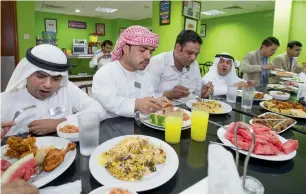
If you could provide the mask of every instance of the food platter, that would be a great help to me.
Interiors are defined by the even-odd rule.
[[[263,120],[259,122],[258,123],[262,124],[268,127],[275,127],[271,129],[276,131],[275,132],[278,134],[282,133],[286,131],[290,128],[294,126],[297,122],[297,121],[287,117],[279,115],[279,114],[268,112],[265,113],[258,116],[259,119],[285,119],[283,120],[274,120],[276,121],[270,120]],[[249,121],[249,122],[251,125],[256,122],[252,122],[254,118]]]
[[[274,98],[272,96],[268,94],[264,94],[263,98],[256,98],[256,96],[259,92],[260,93],[262,92],[255,91],[254,94],[254,101],[261,101],[270,100]],[[242,90],[237,90],[237,96],[240,96],[241,98],[242,94]]]
[[[192,100],[188,100],[186,103],[187,106],[192,109],[192,107],[196,104],[200,104],[201,106],[201,103],[205,105],[205,106],[207,105],[207,107],[206,108],[210,115],[211,114],[226,114],[231,112],[232,111],[232,107],[226,103],[222,102],[223,101],[211,100],[205,100],[202,102],[197,101],[199,100],[193,99]],[[217,109],[213,106],[219,106],[220,112],[218,111],[219,112],[214,111]],[[206,103],[207,103],[209,104],[205,104]]]
[[[128,186],[128,188],[133,188],[137,192],[149,190],[158,187],[162,185],[171,179],[177,171],[179,163],[178,157],[176,153],[172,147],[168,144],[163,141],[153,137],[140,135],[129,135],[125,136],[122,136],[111,139],[105,142],[96,148],[92,154],[89,161],[89,165],[90,171],[93,176],[97,181],[103,185],[115,185]],[[114,177],[107,169],[105,165],[101,164],[101,157],[105,153],[110,151],[114,146],[120,144],[128,138],[139,138],[147,140],[153,147],[157,148],[162,149],[166,156],[164,163],[157,165],[155,172],[151,172],[143,177],[139,180],[128,181],[119,179]],[[132,160],[132,157],[127,157],[127,160]],[[127,177],[129,173],[128,171]]]

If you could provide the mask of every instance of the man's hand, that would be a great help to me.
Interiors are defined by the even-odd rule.
[[[30,184],[27,184],[24,180],[20,180],[20,179],[3,185],[2,186],[1,188],[2,194],[39,194],[39,190],[34,186]]]
[[[12,127],[13,126],[16,124],[14,121],[8,121],[4,122],[1,122],[1,140],[5,135]]]
[[[152,97],[144,97],[146,98],[136,99],[135,106],[135,111],[139,111],[144,114],[148,114],[154,112],[155,112],[162,109],[163,105],[163,103],[159,100],[156,99]]]
[[[44,135],[49,133],[56,132],[56,126],[67,119],[63,118],[61,119],[47,119],[35,120],[31,122],[28,126],[29,128],[29,132],[33,133],[37,135]]]
[[[165,97],[160,97],[155,99],[160,102],[161,105],[162,103],[162,108],[169,107],[167,106],[172,106],[173,105],[172,102],[173,101],[171,101]]]
[[[210,95],[213,95],[214,91],[214,87],[212,83],[213,82],[208,82],[208,83],[202,86],[201,93],[201,98],[209,98]]]
[[[164,92],[163,95],[164,96],[171,100],[176,99],[180,99],[186,97],[188,97],[190,93],[188,89],[189,88],[187,88],[183,86],[177,85],[179,86],[175,86],[172,90]]]
[[[266,70],[272,70],[276,68],[270,63],[271,64],[263,65],[263,69]]]

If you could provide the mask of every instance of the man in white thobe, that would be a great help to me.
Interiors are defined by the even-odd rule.
[[[150,77],[147,76],[144,70],[149,63],[153,51],[158,45],[158,35],[153,33],[149,30],[141,26],[132,26],[123,31],[118,40],[112,56],[112,62],[107,65],[100,68],[94,76],[92,90],[94,98],[103,105],[103,106],[108,112],[110,117],[122,116],[127,117],[134,117],[136,112],[140,112],[146,114],[160,110],[163,106],[162,102],[163,98],[159,99],[153,98],[154,94],[154,89],[151,82]]]
[[[174,99],[179,99],[184,100],[198,96],[205,98],[209,97],[209,93],[213,94],[213,87],[209,82],[207,85],[203,86],[198,63],[196,61],[197,56],[200,52],[200,47],[202,43],[201,37],[195,32],[191,30],[183,30],[177,37],[174,50],[156,55],[151,59],[150,63],[146,69],[146,72],[152,77],[156,96],[164,96],[171,100]]]
[[[204,83],[212,82],[214,86],[214,96],[225,95],[227,92],[227,85],[236,85],[240,88],[247,85],[247,82],[237,76],[235,68],[236,67],[232,64],[234,63],[234,59],[230,54],[226,53],[216,54],[213,65],[210,68],[209,72],[203,76],[203,79]]]
[[[68,74],[69,64],[67,64],[67,58],[63,52],[58,48],[52,45],[46,44],[42,44],[28,50],[25,58],[22,59],[16,67],[5,91],[1,95],[1,124],[4,122],[13,124],[10,130],[6,131],[6,136],[29,132],[39,135],[43,135],[48,133],[55,132],[58,124],[66,120],[73,123],[77,123],[77,114],[85,112],[97,112],[100,116],[100,120],[104,119],[106,112],[100,104],[80,89],[74,84],[68,80]],[[22,113],[12,122],[16,112],[26,107],[35,106],[34,108],[29,109]],[[9,126],[4,127],[9,128]]]
[[[104,41],[103,41],[101,50],[100,51],[95,53],[91,61],[90,62],[90,67],[93,68],[97,67],[97,69],[101,68],[104,65],[110,62],[111,62],[111,57],[112,53],[111,52],[113,45],[113,44],[110,40],[106,40]]]

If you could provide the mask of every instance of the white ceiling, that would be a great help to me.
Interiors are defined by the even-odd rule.
[[[83,16],[98,17],[108,19],[122,18],[136,20],[148,18],[152,18],[152,1],[145,0],[143,1],[36,1],[36,11],[41,11],[45,12],[58,13],[70,15],[78,15]],[[222,15],[212,16],[208,16],[204,15],[204,18],[222,17],[223,16],[254,12],[274,9],[274,0],[270,0],[252,1],[248,0],[240,1],[233,1],[227,0],[219,1],[207,0],[202,2],[202,11],[208,11],[214,9],[222,10],[227,13]],[[96,12],[92,10],[98,6],[118,9],[118,11],[111,13],[106,13]],[[244,9],[223,9],[232,6],[238,6]],[[45,5],[59,6],[60,8],[48,7]],[[78,14],[74,11],[79,8],[80,12]]]

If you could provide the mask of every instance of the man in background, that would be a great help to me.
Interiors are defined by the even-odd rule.
[[[268,79],[269,71],[274,69],[275,67],[270,63],[268,63],[268,59],[276,52],[280,44],[278,39],[274,37],[269,37],[265,39],[264,39],[259,50],[252,51],[246,54],[240,66],[240,70],[243,74],[243,79],[246,80],[254,80],[256,84],[262,86],[266,86],[268,83]]]
[[[297,73],[306,72],[306,67],[305,63],[302,67],[298,62],[297,59],[299,56],[302,49],[302,43],[298,41],[289,41],[287,45],[287,50],[286,52],[275,57],[272,61],[272,63],[275,67],[276,68],[281,69],[286,71],[291,72]],[[273,78],[273,82],[276,83],[280,80],[278,76]]]
[[[97,69],[98,69],[104,65],[110,62],[111,58],[111,52],[113,45],[112,41],[108,40],[106,40],[102,43],[101,48],[102,49],[95,52],[93,57],[91,61],[90,62],[90,67],[92,68],[97,67]]]
[[[146,69],[146,71],[152,78],[155,92],[155,96],[164,96],[171,100],[176,99],[183,101],[198,96],[205,98],[209,97],[209,94],[213,94],[213,86],[209,81],[204,87],[203,85],[198,64],[196,60],[197,57],[200,52],[200,48],[202,43],[201,37],[195,32],[191,30],[182,30],[178,35],[174,46],[174,50],[167,52],[162,53],[155,56],[151,59],[150,63]]]

